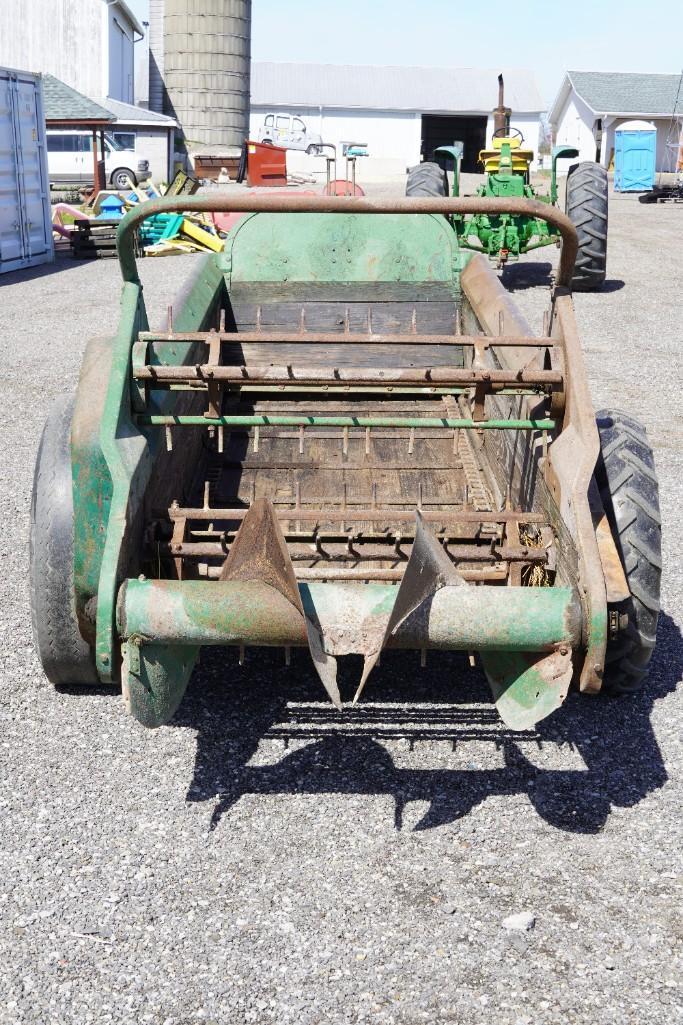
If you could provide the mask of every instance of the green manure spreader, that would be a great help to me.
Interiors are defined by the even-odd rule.
[[[130,712],[145,726],[158,726],[174,716],[203,646],[307,648],[327,695],[341,709],[336,662],[347,654],[364,656],[354,701],[373,672],[372,687],[382,687],[382,669],[375,667],[384,648],[429,649],[458,649],[478,657],[502,719],[513,729],[526,729],[560,707],[571,687],[587,693],[633,691],[644,679],[654,643],[659,601],[660,535],[656,477],[644,430],[626,412],[593,412],[569,287],[577,248],[576,229],[558,208],[523,197],[365,199],[212,195],[153,200],[131,211],[120,224],[118,244],[124,282],[120,322],[115,336],[89,342],[75,396],[60,398],[49,415],[38,452],[32,503],[31,589],[34,638],[47,677],[56,685],[118,685]],[[548,222],[564,243],[543,331],[532,333],[485,256],[459,247],[453,218],[504,215],[513,210]],[[146,217],[175,210],[244,212],[219,253],[201,259],[162,331],[151,331],[134,255],[136,230]],[[226,650],[225,677],[236,672],[236,656]],[[459,681],[443,677],[444,695]]]

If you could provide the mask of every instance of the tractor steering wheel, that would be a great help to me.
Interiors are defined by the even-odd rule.
[[[524,137],[520,130],[516,128],[500,128],[493,132],[492,138],[496,138],[500,137],[505,138],[513,138],[518,137],[523,143]]]

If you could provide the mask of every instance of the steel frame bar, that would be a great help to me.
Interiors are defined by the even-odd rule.
[[[447,552],[455,561],[478,562],[517,561],[540,563],[548,562],[546,549],[520,546],[507,546],[503,545],[492,548],[487,545],[453,545]],[[181,542],[172,542],[160,545],[159,551],[161,555],[179,557],[202,558],[226,558],[226,547],[219,541],[185,541]],[[391,553],[384,556],[388,562],[391,558]],[[333,562],[335,557],[330,557]]]
[[[312,510],[293,506],[286,509],[276,509],[277,518],[283,520],[299,520],[305,522],[325,521],[386,522],[398,522],[415,523],[415,510],[367,509],[361,512],[339,506]],[[468,523],[486,524],[511,522],[545,524],[547,518],[541,513],[510,510],[494,511],[461,510],[421,511],[423,519],[429,522]],[[174,521],[180,519],[204,521],[241,520],[246,514],[247,508],[198,508],[173,506],[168,511],[169,518]]]
[[[364,333],[304,331],[300,332],[259,330],[221,333],[214,331],[172,334],[166,333],[140,332],[138,341],[150,343],[164,342],[189,345],[202,342],[208,345],[217,339],[221,344],[232,345],[259,343],[267,344],[364,345],[442,345],[474,348],[519,347],[550,348],[563,346],[560,340],[547,337],[531,337],[527,335],[514,335],[482,336],[404,333]]]
[[[339,367],[299,367],[291,365],[224,365],[199,364],[192,366],[164,366],[146,365],[133,370],[133,379],[166,382],[212,382],[251,383],[261,381],[271,384],[318,385],[322,383],[358,385],[371,383],[384,385],[387,389],[394,383],[473,385],[481,383],[502,385],[531,384],[549,386],[563,384],[563,375],[557,371],[520,369],[516,371],[491,369],[436,367],[387,368]]]
[[[316,567],[295,567],[296,579],[302,581],[376,581],[399,582],[402,578],[405,569],[356,569],[334,568],[324,569]],[[467,583],[506,583],[509,570],[506,562],[489,568],[466,568],[458,567],[458,573]],[[206,568],[203,575],[210,579],[219,579],[222,566],[208,566],[204,564]]]
[[[315,427],[336,427],[429,428],[552,431],[558,426],[555,419],[476,420],[463,418],[437,417],[305,416],[262,415],[240,416],[224,415],[217,417],[190,415],[136,414],[137,423],[141,426],[162,427],[185,426],[261,427],[276,426]]]
[[[166,197],[139,204],[125,215],[117,230],[117,245],[123,282],[139,283],[135,252],[136,229],[144,220],[159,213],[174,212],[196,213],[201,212],[290,213],[384,214],[491,215],[507,214],[541,219],[556,228],[562,237],[562,247],[557,275],[557,285],[570,287],[578,246],[577,230],[568,217],[557,208],[534,199],[486,197],[417,197],[382,199],[371,199],[367,197],[338,197],[291,195],[235,195],[209,193],[205,195]]]

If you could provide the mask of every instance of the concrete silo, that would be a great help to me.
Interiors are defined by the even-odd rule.
[[[249,117],[251,26],[251,0],[164,0],[163,11],[157,12],[163,20],[163,78],[165,89],[164,110],[178,120],[190,149],[212,149],[240,146],[248,134]]]

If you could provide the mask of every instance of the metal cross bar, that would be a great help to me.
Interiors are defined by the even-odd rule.
[[[297,580],[305,581],[314,580],[381,581],[401,581],[404,569],[383,569],[370,568],[361,570],[353,569],[324,569],[295,567]],[[467,582],[484,582],[489,583],[506,582],[509,572],[507,563],[497,563],[494,567],[474,568],[458,568],[458,574]],[[222,566],[208,566],[204,564],[204,572],[200,563],[200,576],[204,575],[208,579],[218,580]]]
[[[167,342],[175,344],[194,344],[201,342],[208,344],[217,337],[221,344],[236,345],[257,343],[261,344],[360,345],[438,345],[487,348],[496,347],[536,347],[551,348],[563,345],[562,340],[545,337],[536,337],[507,335],[491,336],[471,336],[452,334],[360,333],[307,331],[301,332],[259,330],[222,333],[212,332],[189,332],[180,334],[147,332],[140,332],[139,341],[148,343]]]
[[[479,421],[446,417],[406,417],[338,416],[298,416],[266,415],[205,417],[193,415],[181,415],[143,414],[137,416],[137,423],[142,426],[164,427],[169,426],[221,426],[231,428],[281,426],[322,427],[349,427],[428,428],[553,431],[558,423],[553,419],[519,419]]]
[[[354,384],[374,383],[389,386],[394,383],[485,384],[511,385],[515,383],[545,385],[557,385],[563,382],[562,373],[550,370],[533,370],[522,368],[515,370],[444,367],[379,368],[371,367],[304,367],[289,365],[241,365],[237,366],[198,364],[192,366],[175,366],[147,365],[133,369],[133,377],[137,379],[163,382],[198,381],[209,383],[216,381],[239,382],[265,381],[269,383],[294,384],[319,384],[324,382]]]
[[[511,546],[467,545],[453,544],[448,552],[456,561],[479,562],[518,561],[544,563],[548,561],[546,549],[522,546]],[[227,548],[220,542],[184,542],[168,543],[160,545],[161,554],[182,557],[200,558],[225,557]],[[333,563],[334,557],[330,557]]]
[[[415,510],[367,509],[361,512],[336,508],[305,509],[292,507],[285,509],[276,509],[276,515],[279,520],[300,520],[305,522],[325,521],[330,522],[343,520],[361,522],[404,522],[415,523]],[[484,512],[460,509],[437,511],[424,510],[421,517],[428,522],[467,523],[483,524],[512,522],[546,524],[547,520],[542,513],[508,510]],[[247,508],[182,508],[178,506],[171,506],[167,513],[171,520],[183,519],[203,521],[242,520],[246,514]]]

